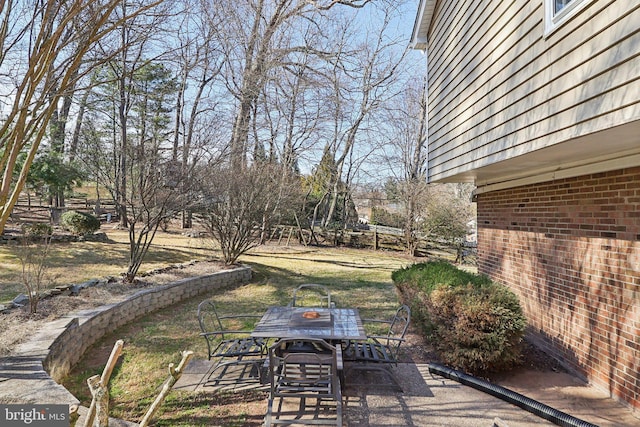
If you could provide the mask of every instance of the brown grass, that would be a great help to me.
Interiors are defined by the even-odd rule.
[[[111,397],[111,412],[113,416],[134,421],[140,419],[156,394],[167,374],[167,364],[179,362],[181,350],[193,350],[198,358],[206,358],[205,341],[198,336],[196,305],[204,298],[213,298],[221,311],[225,312],[262,314],[268,306],[285,304],[290,300],[292,289],[300,283],[320,283],[328,285],[339,306],[355,306],[360,308],[363,317],[389,317],[399,304],[390,277],[392,271],[407,264],[410,260],[386,253],[345,249],[326,249],[295,247],[262,247],[242,257],[241,262],[251,265],[254,271],[254,278],[249,284],[222,290],[181,303],[174,307],[151,314],[110,334],[87,352],[87,356],[78,364],[64,384],[87,406],[90,400],[85,379],[100,372],[116,339],[125,340],[123,359],[115,371],[110,385]],[[264,393],[254,391],[233,394],[215,393],[198,394],[186,392],[173,392],[163,406],[155,426],[186,426],[205,425],[246,426],[261,425],[266,406]]]
[[[59,284],[80,283],[91,279],[114,276],[118,277],[127,270],[129,252],[128,235],[126,231],[114,229],[112,225],[103,225],[101,231],[107,234],[109,242],[84,242],[52,243],[47,261],[48,266],[47,274],[50,279],[47,287],[52,288]],[[140,270],[141,274],[167,265],[205,259],[218,256],[218,252],[201,239],[187,237],[176,232],[168,233],[159,231]],[[26,293],[25,288],[21,283],[21,265],[17,256],[19,249],[16,245],[0,245],[0,303],[7,303],[20,293]]]

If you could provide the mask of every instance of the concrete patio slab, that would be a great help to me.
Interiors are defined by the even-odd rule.
[[[430,373],[427,364],[403,363],[389,369],[390,376],[379,371],[358,369],[348,363],[345,367],[344,410],[344,423],[348,426],[448,426],[473,427],[498,425],[512,427],[552,426],[556,425],[516,406],[468,386]],[[634,417],[630,411],[592,387],[579,383],[568,374],[556,373],[545,373],[540,375],[540,383],[527,390],[513,390],[600,427],[640,427],[640,419]],[[268,391],[268,386],[259,383],[250,366],[231,366],[220,381],[206,381],[213,365],[211,361],[192,359],[174,389],[203,392],[210,391],[253,389]],[[285,403],[287,410],[296,411],[298,402]]]

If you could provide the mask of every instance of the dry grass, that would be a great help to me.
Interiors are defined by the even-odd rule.
[[[48,283],[48,287],[54,287],[61,284],[76,284],[92,279],[99,279],[109,277],[119,277],[126,270],[128,258],[128,236],[126,231],[103,225],[102,231],[108,235],[108,242],[87,242],[55,243],[51,245],[48,260],[48,276],[56,279]],[[12,354],[18,344],[31,335],[46,321],[50,321],[69,311],[101,305],[115,301],[124,293],[133,292],[138,285],[120,285],[112,282],[108,289],[90,288],[83,291],[79,296],[72,298],[54,298],[41,300],[38,305],[38,313],[32,315],[28,313],[28,306],[0,316],[0,356],[7,356]],[[217,257],[218,251],[210,247],[202,239],[186,237],[178,233],[169,233],[159,232],[154,240],[146,261],[142,266],[140,277],[144,282],[148,279],[142,275],[146,272],[176,264],[182,264],[194,260],[203,260]],[[0,245],[0,304],[8,304],[17,294],[26,293],[26,288],[21,283],[21,266],[17,256],[20,249],[14,245]],[[153,279],[154,283],[160,284],[170,280],[178,280],[181,276],[181,271],[173,271],[170,275],[154,274]],[[206,268],[220,269],[220,263],[207,263]],[[182,274],[195,274],[192,268],[183,270]]]
[[[118,277],[126,271],[129,256],[128,235],[126,231],[103,225],[102,230],[108,237],[108,242],[85,242],[53,243],[49,250],[47,275],[51,279],[47,287],[54,287],[61,284],[80,283],[90,279],[114,276]],[[172,264],[204,259],[219,255],[217,251],[208,246],[207,242],[198,238],[190,238],[177,233],[158,232],[142,266],[141,273]],[[18,294],[27,292],[21,282],[21,266],[18,256],[19,248],[15,245],[0,245],[0,303],[9,302]]]
[[[193,350],[198,358],[206,358],[205,342],[198,335],[196,312],[197,304],[206,297],[213,298],[221,311],[226,312],[262,314],[268,306],[288,303],[294,286],[303,283],[321,283],[330,286],[338,306],[355,306],[361,309],[363,317],[385,317],[390,315],[398,304],[394,288],[390,278],[390,272],[405,265],[411,260],[385,253],[344,249],[330,249],[279,247],[263,247],[241,258],[241,262],[251,265],[254,271],[254,279],[248,284],[223,290],[181,303],[174,307],[151,314],[110,334],[88,352],[84,360],[80,362],[64,384],[87,406],[90,397],[85,384],[86,378],[100,373],[114,343],[118,338],[125,341],[123,357],[115,371],[110,385],[111,395],[111,415],[125,419],[139,420],[153,399],[167,374],[167,364],[179,362],[181,350]],[[192,426],[207,425],[246,426],[261,425],[266,405],[263,393],[253,391],[234,394],[173,392],[158,415],[157,426]]]

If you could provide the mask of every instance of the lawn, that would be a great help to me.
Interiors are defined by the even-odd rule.
[[[102,232],[108,235],[108,242],[95,242],[91,241],[56,243],[50,244],[47,260],[47,285],[43,290],[60,284],[81,283],[86,280],[111,276],[119,276],[126,271],[129,257],[128,235],[126,231],[113,229],[111,225],[103,226]],[[209,247],[207,242],[198,238],[189,238],[177,233],[158,232],[139,273],[176,263],[181,263],[193,260],[200,260],[213,256],[219,256],[218,252]],[[18,256],[23,247],[17,245],[0,245],[0,303],[7,303],[20,293],[26,293],[25,287],[21,283],[21,264]]]
[[[197,303],[206,298],[213,298],[221,312],[262,314],[269,305],[285,305],[290,299],[293,288],[302,283],[319,283],[328,285],[338,306],[351,306],[360,308],[362,317],[390,317],[399,303],[390,277],[392,271],[407,265],[410,261],[398,254],[350,249],[327,249],[296,247],[277,247],[275,252],[261,247],[242,257],[240,261],[251,266],[254,272],[252,281],[248,284],[216,291],[154,313],[111,333],[89,350],[64,383],[86,406],[91,402],[85,379],[101,372],[114,342],[121,338],[125,343],[122,359],[114,371],[110,385],[111,398],[110,412],[112,416],[138,422],[153,400],[167,374],[167,365],[172,362],[178,364],[181,350],[193,350],[196,358],[206,358],[205,342],[199,335],[196,314]],[[254,391],[230,393],[196,393],[173,391],[163,405],[154,422],[158,426],[198,426],[203,425],[248,426],[261,425],[266,407],[265,393]]]

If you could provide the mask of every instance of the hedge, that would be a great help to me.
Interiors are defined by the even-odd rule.
[[[459,269],[445,261],[434,261],[415,265],[393,272],[392,277],[405,302],[411,306],[413,318],[420,325],[432,342],[435,350],[443,362],[455,368],[475,374],[504,370],[516,364],[520,357],[520,345],[524,336],[526,321],[516,295],[504,286],[493,282],[485,276],[476,275]]]
[[[87,213],[71,210],[63,213],[60,219],[61,225],[70,231],[75,235],[80,236],[91,234],[100,229],[100,221],[94,216]]]

